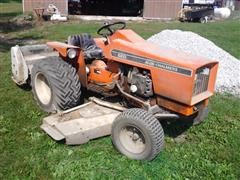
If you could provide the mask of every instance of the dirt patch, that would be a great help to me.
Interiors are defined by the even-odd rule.
[[[19,45],[28,45],[35,44],[39,43],[39,41],[35,39],[31,38],[10,38],[3,34],[0,34],[0,52],[4,52],[9,51],[12,46]]]
[[[33,27],[34,26],[34,22],[32,16],[28,15],[20,15],[18,16],[17,16],[9,20],[10,19],[6,20],[0,20],[0,32],[6,33],[14,31],[24,30],[25,29],[29,29]]]

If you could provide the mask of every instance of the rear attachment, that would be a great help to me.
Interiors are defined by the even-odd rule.
[[[21,47],[17,45],[11,48],[11,52],[12,72],[12,78],[15,83],[19,85],[21,85],[26,84],[33,65],[35,62],[46,59],[47,58],[53,56],[58,56],[58,53],[44,44],[42,45],[33,45],[21,46]]]

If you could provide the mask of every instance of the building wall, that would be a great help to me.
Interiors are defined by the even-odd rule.
[[[145,0],[144,3],[144,11],[143,16],[147,18],[176,18],[180,9],[181,9],[182,1],[183,0]]]
[[[183,0],[144,0],[144,7],[143,16],[146,18],[176,18],[179,10],[181,9],[182,1]],[[67,15],[68,13],[68,0],[23,0],[23,8],[24,12],[34,11],[32,10],[35,8],[44,7],[46,10],[49,4],[53,4],[58,8],[61,13],[62,14]]]
[[[25,12],[29,12],[33,11],[34,8],[43,8],[47,9],[48,5],[50,4],[54,4],[59,10],[61,14],[63,14],[67,15],[68,13],[68,6],[67,2],[69,1],[65,0],[23,0],[23,11]]]
[[[240,10],[240,0],[236,0],[235,5],[235,10]]]

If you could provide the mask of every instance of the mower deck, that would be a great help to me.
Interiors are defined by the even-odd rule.
[[[67,145],[73,145],[82,144],[88,142],[89,140],[112,134],[111,133],[111,125],[114,120],[121,112],[124,108],[115,104],[103,101],[96,98],[91,98],[91,102],[82,105],[56,114],[51,115],[43,119],[43,123],[41,127],[44,131],[56,141],[65,140]]]

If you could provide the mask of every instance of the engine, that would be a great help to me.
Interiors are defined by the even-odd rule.
[[[115,82],[122,78],[120,74],[123,74],[120,72],[124,72],[125,76],[125,82],[128,87],[126,91],[139,96],[146,98],[153,96],[153,84],[149,71],[139,69],[134,67],[134,68],[125,67],[124,69],[121,69],[119,64],[114,62],[108,62],[107,64],[102,60],[93,60],[90,65],[89,63],[87,66],[88,82],[92,85],[96,85],[105,89],[106,90],[113,90],[115,87]]]
[[[141,96],[145,97],[149,97],[153,95],[153,87],[152,78],[151,80],[149,72],[145,71],[140,72],[139,69],[135,68],[133,68],[128,74],[128,82],[130,85],[130,89],[131,93],[135,93]]]

